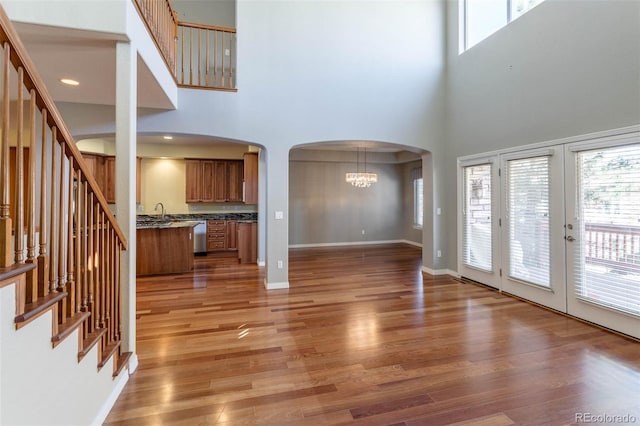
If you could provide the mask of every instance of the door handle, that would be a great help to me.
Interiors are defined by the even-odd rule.
[[[570,242],[576,241],[575,240],[575,238],[571,236],[566,236],[565,239]]]

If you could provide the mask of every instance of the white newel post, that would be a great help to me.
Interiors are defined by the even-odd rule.
[[[127,240],[127,250],[123,252],[121,261],[122,327],[122,349],[133,353],[130,363],[130,371],[134,371],[137,366],[136,347],[136,268],[136,162],[137,106],[137,50],[129,43],[119,42],[116,48],[116,141],[115,145],[116,157],[115,162],[116,180],[116,218]]]

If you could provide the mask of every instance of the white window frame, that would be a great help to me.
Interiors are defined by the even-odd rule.
[[[478,44],[491,35],[510,24],[514,20],[525,14],[540,4],[534,6],[515,18],[513,17],[512,8],[512,0],[504,0],[505,4],[506,24],[476,43],[472,46],[469,46],[468,39],[468,25],[467,2],[471,0],[459,0],[458,6],[459,12],[459,17],[458,21],[459,29],[459,54],[461,54]]]
[[[413,181],[413,198],[414,204],[413,225],[414,229],[422,229],[424,224],[424,183],[423,178],[415,178]]]

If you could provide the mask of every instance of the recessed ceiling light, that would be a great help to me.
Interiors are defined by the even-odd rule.
[[[168,140],[172,140],[173,138],[172,136],[166,135],[162,137],[164,138],[162,139]]]
[[[61,82],[67,85],[75,86],[79,85],[79,82],[75,80],[66,78],[63,78],[59,80],[61,81]]]

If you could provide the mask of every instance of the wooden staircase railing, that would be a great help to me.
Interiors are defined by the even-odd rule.
[[[99,366],[104,365],[110,356],[117,353],[116,368],[121,368],[128,355],[121,352],[120,291],[120,254],[126,247],[126,241],[104,197],[76,145],[4,10],[0,6],[0,126],[2,130],[0,144],[0,280],[22,273],[26,273],[25,288],[17,288],[16,322],[18,329],[49,308],[54,314],[52,343],[56,345],[78,327],[82,343],[78,351],[80,359],[93,346],[98,345]]]
[[[177,16],[171,5],[169,0],[133,0],[136,7],[154,40],[177,84],[184,87],[202,88],[219,90],[236,91],[235,83],[236,65],[236,29],[225,27],[178,21]]]

